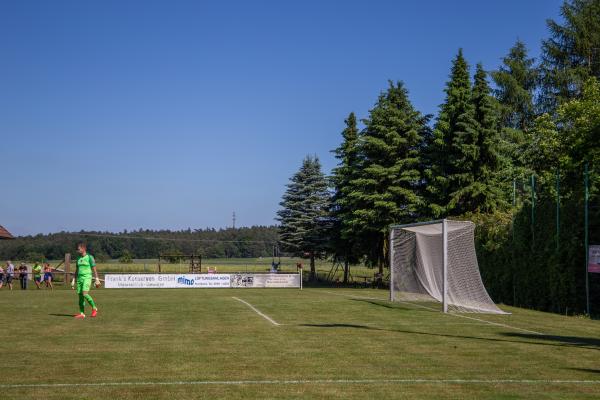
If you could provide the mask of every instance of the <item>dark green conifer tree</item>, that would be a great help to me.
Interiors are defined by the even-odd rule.
[[[549,19],[547,23],[552,37],[542,42],[541,80],[541,95],[539,99],[539,105],[542,111],[553,113],[560,103],[579,96],[584,82],[590,76],[600,78],[600,0],[569,0],[564,2],[561,8],[562,23]]]
[[[332,198],[332,228],[330,236],[330,244],[331,252],[337,261],[344,261],[344,283],[348,282],[349,263],[358,261],[360,254],[357,250],[354,236],[351,228],[347,223],[354,209],[355,204],[352,195],[352,183],[360,169],[359,138],[356,115],[352,112],[345,121],[346,126],[342,133],[343,140],[341,145],[332,152],[339,161],[338,166],[333,169],[331,181],[334,191]]]
[[[460,49],[453,63],[449,80],[445,90],[446,96],[434,128],[432,140],[428,148],[428,160],[429,166],[426,172],[426,188],[431,216],[435,218],[460,214],[470,210],[474,201],[472,191],[463,189],[472,186],[475,181],[475,169],[480,156],[479,151],[479,140],[474,107],[472,100],[472,91],[468,65],[463,55],[462,49]]]
[[[472,97],[474,108],[474,117],[477,124],[478,136],[479,160],[475,163],[474,176],[474,181],[471,187],[466,187],[464,190],[472,200],[468,211],[491,212],[506,206],[507,183],[511,177],[500,177],[501,163],[501,158],[498,152],[499,140],[499,122],[500,116],[498,103],[490,94],[491,90],[487,80],[487,74],[480,63],[476,68]]]
[[[300,256],[308,255],[310,259],[310,277],[313,281],[316,277],[315,259],[326,249],[329,226],[330,194],[327,181],[321,169],[319,158],[307,156],[303,161],[301,168],[292,177],[280,204],[281,208],[277,213],[280,224],[280,240],[285,250]]]
[[[522,41],[518,40],[510,50],[507,56],[503,58],[503,63],[497,70],[490,73],[495,83],[496,87],[494,94],[501,106],[501,125],[512,129],[527,130],[531,125],[535,117],[534,98],[538,80],[538,72],[533,58],[529,58],[526,46]]]
[[[350,183],[348,193],[353,205],[353,210],[347,221],[346,231],[355,237],[355,243],[359,243],[370,264],[378,265],[381,274],[386,260],[385,246],[389,224],[413,221],[419,217],[418,212],[422,206],[423,201],[419,189],[421,174],[419,167],[421,163],[419,150],[429,117],[423,115],[413,107],[408,97],[408,91],[401,82],[396,83],[390,82],[388,89],[380,95],[375,106],[364,121],[365,127],[360,136],[360,168],[357,175]]]

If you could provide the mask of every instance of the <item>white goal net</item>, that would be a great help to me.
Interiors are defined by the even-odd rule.
[[[466,221],[439,220],[431,222],[392,226],[390,234],[390,301],[435,301],[443,303],[443,311],[490,313],[505,314],[492,301],[483,284],[480,274],[474,244],[474,223]]]

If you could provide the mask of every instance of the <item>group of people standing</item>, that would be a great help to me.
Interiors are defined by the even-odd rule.
[[[15,277],[18,277],[21,289],[26,290],[28,286],[28,280],[29,268],[25,263],[21,263],[18,269],[15,268],[11,261],[7,261],[4,269],[0,264],[0,290],[5,284],[11,291],[13,288],[13,281]],[[53,273],[52,268],[49,263],[43,263],[43,265],[36,261],[35,263],[31,270],[32,270],[33,279],[37,289],[41,289],[45,283],[46,288],[53,289]]]
[[[87,252],[87,247],[85,243],[79,243],[78,250],[80,256],[77,260],[75,273],[73,274],[71,282],[71,289],[76,290],[78,297],[79,312],[73,316],[78,319],[84,319],[86,316],[84,311],[86,302],[92,310],[91,317],[97,317],[98,313],[98,309],[94,300],[89,292],[93,284],[96,288],[101,288],[101,283],[96,266],[95,260],[93,256]],[[5,283],[11,291],[13,287],[13,280],[17,273],[21,286],[21,290],[26,290],[29,272],[29,268],[25,263],[21,263],[17,271],[11,261],[7,261],[4,269],[0,264],[0,290]],[[49,263],[42,263],[36,262],[31,269],[32,276],[37,289],[40,289],[45,282],[46,287],[53,289],[53,273],[52,268]]]

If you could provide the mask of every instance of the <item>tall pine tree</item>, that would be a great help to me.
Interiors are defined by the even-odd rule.
[[[358,261],[359,253],[355,245],[352,230],[347,223],[354,209],[354,204],[351,191],[352,187],[351,183],[355,179],[360,168],[359,137],[356,115],[352,112],[345,121],[346,126],[342,133],[343,140],[341,145],[332,152],[339,161],[338,166],[333,169],[332,182],[334,189],[332,200],[332,231],[330,237],[330,246],[335,259],[344,261],[344,283],[348,281],[349,263]]]
[[[541,79],[542,87],[539,103],[542,110],[546,112],[554,112],[560,103],[579,96],[584,81],[591,76],[600,78],[600,0],[567,0],[561,7],[561,15],[563,19],[563,24],[553,20],[547,22],[552,37],[543,41],[542,50]]]
[[[470,211],[491,212],[506,205],[505,195],[508,191],[504,190],[508,179],[502,179],[499,173],[501,166],[501,158],[499,154],[499,122],[500,116],[498,103],[490,94],[491,90],[487,80],[487,75],[481,64],[477,64],[472,95],[472,100],[474,107],[474,117],[477,124],[479,156],[479,161],[475,164],[473,184],[465,189],[471,199]]]
[[[504,126],[514,129],[527,130],[531,125],[535,116],[534,100],[538,79],[538,72],[533,58],[529,58],[526,46],[522,41],[518,40],[510,50],[507,56],[503,58],[503,63],[497,71],[493,71],[491,75],[495,83],[496,87],[494,94],[501,106],[502,115],[500,123]]]
[[[385,246],[388,228],[391,223],[412,221],[418,217],[418,212],[423,202],[419,189],[421,178],[419,167],[421,162],[419,151],[423,135],[428,130],[427,123],[430,116],[424,116],[414,108],[409,99],[407,90],[401,82],[396,83],[390,82],[387,91],[380,95],[376,104],[365,121],[365,127],[360,136],[360,169],[357,175],[350,183],[347,194],[353,205],[352,213],[346,221],[346,233],[353,236],[355,243],[360,243],[361,249],[371,264],[378,265],[381,274],[386,259]]]
[[[280,204],[281,208],[277,213],[280,224],[280,240],[284,249],[300,256],[308,255],[310,258],[311,280],[316,279],[315,259],[326,249],[329,224],[330,195],[327,181],[321,169],[319,158],[307,156],[303,161],[301,168],[292,177]]]
[[[477,193],[473,191],[475,179],[475,171],[479,158],[479,140],[474,108],[472,100],[472,91],[468,65],[463,55],[462,48],[458,53],[452,64],[450,79],[445,88],[446,98],[434,127],[432,141],[428,147],[429,166],[426,172],[426,188],[428,196],[430,212],[433,217],[438,217],[461,214],[472,209]]]

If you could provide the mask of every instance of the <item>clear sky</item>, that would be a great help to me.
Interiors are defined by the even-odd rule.
[[[124,229],[225,227],[231,224],[231,213],[236,211],[239,225],[272,224],[285,184],[307,154],[318,154],[327,173],[336,163],[329,151],[338,146],[344,119],[351,110],[364,119],[388,79],[405,81],[414,105],[424,113],[437,113],[452,59],[460,46],[472,66],[481,61],[488,70],[495,69],[518,37],[526,43],[533,56],[539,55],[540,41],[548,35],[545,19],[558,17],[561,0],[447,1],[306,1],[50,1],[0,1],[0,223],[17,235],[84,229],[119,231]]]

